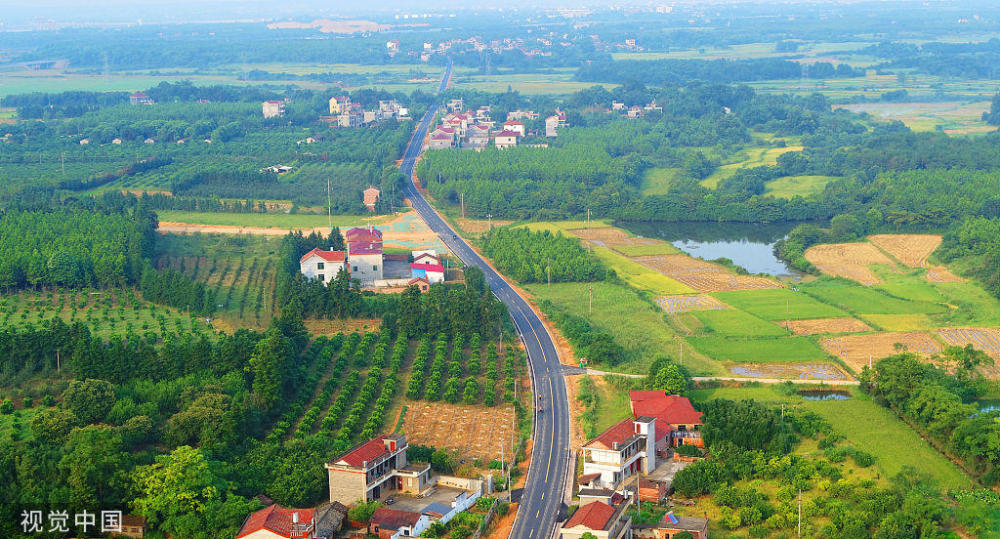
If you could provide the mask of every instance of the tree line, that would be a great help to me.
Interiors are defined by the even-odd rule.
[[[504,273],[523,283],[599,281],[605,278],[606,270],[598,260],[582,248],[578,239],[546,230],[537,232],[521,227],[500,227],[489,230],[482,238],[483,251],[497,266]]]

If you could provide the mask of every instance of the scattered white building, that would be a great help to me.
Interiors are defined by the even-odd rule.
[[[303,275],[308,278],[318,279],[326,283],[335,280],[340,271],[347,271],[346,251],[326,251],[318,249],[313,249],[300,258],[300,270]]]
[[[262,114],[265,119],[270,118],[283,116],[285,111],[285,105],[284,101],[276,100],[269,100],[262,103]]]

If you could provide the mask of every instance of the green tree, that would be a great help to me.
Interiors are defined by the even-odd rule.
[[[35,438],[49,443],[58,444],[62,443],[73,428],[77,422],[77,418],[71,411],[55,408],[39,410],[31,419],[30,426]]]
[[[104,419],[115,403],[115,395],[113,385],[105,380],[93,379],[87,379],[83,381],[72,381],[63,394],[64,405],[83,423],[93,423]]]
[[[281,398],[286,361],[290,354],[292,343],[275,326],[267,331],[264,338],[257,344],[253,354],[250,359],[250,368],[253,375],[252,389],[254,396],[263,409],[271,409]]]
[[[70,490],[70,503],[78,507],[93,505],[113,504],[120,500],[125,481],[123,477],[124,471],[129,464],[128,453],[124,452],[120,436],[109,425],[88,425],[73,430],[69,435],[59,467]]]

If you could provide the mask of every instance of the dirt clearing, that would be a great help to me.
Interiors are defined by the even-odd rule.
[[[664,296],[656,298],[656,303],[666,312],[672,314],[683,312],[708,310],[723,309],[731,308],[712,296],[702,295],[677,295],[675,296]]]
[[[876,264],[882,264],[895,267],[894,263],[871,243],[841,243],[839,244],[826,244],[813,246],[806,250],[805,255],[806,259],[824,273],[857,281],[864,285],[869,286],[881,283],[880,279],[867,267]]]
[[[885,234],[869,236],[869,240],[878,247],[905,265],[912,267],[926,267],[928,257],[940,244],[942,240],[941,235],[905,234]]]
[[[929,357],[941,352],[942,348],[930,333],[924,332],[889,332],[867,335],[844,336],[822,339],[820,343],[824,350],[839,357],[853,369],[858,372],[871,361],[876,361],[903,351],[917,354],[924,357]],[[897,352],[897,344],[904,347]]]
[[[870,327],[862,321],[849,317],[847,318],[829,318],[805,320],[785,321],[779,322],[780,325],[789,329],[794,333],[800,335],[808,335],[828,333],[854,333],[871,331]]]
[[[434,402],[411,401],[407,404],[408,408],[402,429],[409,443],[457,450],[461,457],[467,459],[477,458],[487,463],[492,460],[501,458],[501,446],[507,459],[511,458],[511,443],[516,439],[514,407],[508,406],[486,407]]]

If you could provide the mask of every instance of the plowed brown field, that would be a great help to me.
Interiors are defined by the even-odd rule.
[[[839,244],[824,244],[811,247],[805,251],[805,258],[822,272],[830,275],[843,277],[857,281],[864,285],[868,286],[882,283],[879,279],[867,266],[879,263],[895,267],[891,260],[871,243],[841,243]]]
[[[409,403],[402,429],[410,443],[457,450],[462,458],[470,459],[475,458],[488,462],[500,458],[502,446],[506,459],[511,458],[511,444],[515,434],[515,418],[513,406],[487,407],[445,403],[416,401]]]
[[[742,275],[738,275],[721,266],[683,254],[634,257],[632,260],[644,266],[674,279],[700,292],[715,292],[735,290],[746,290],[779,288],[781,285],[774,281],[766,278]]]
[[[794,333],[800,335],[807,335],[827,333],[853,333],[871,331],[871,328],[863,322],[854,318],[844,317],[846,318],[831,318],[787,321],[779,322],[779,324],[789,329]]]
[[[663,296],[656,298],[656,303],[665,311],[671,314],[683,312],[722,309],[727,309],[730,307],[713,297],[705,295],[677,295],[675,296]]]
[[[866,335],[858,335],[835,337],[822,339],[820,344],[828,352],[839,357],[853,369],[859,371],[871,361],[875,361],[898,353],[895,346],[898,343],[904,345],[905,351],[927,357],[940,353],[942,348],[928,332],[889,332]]]

